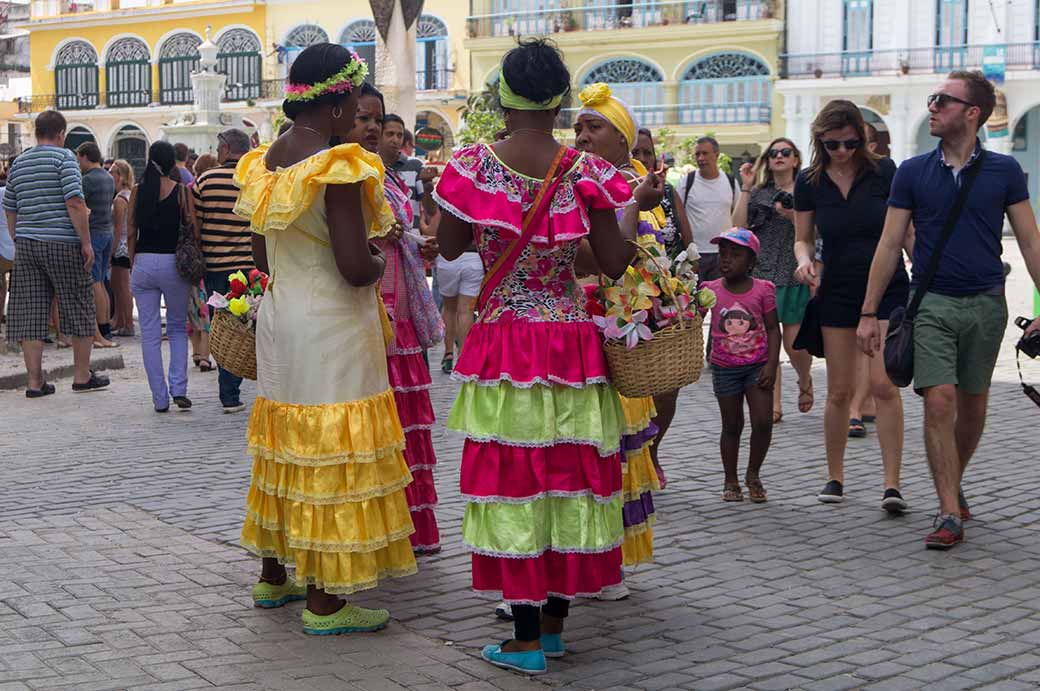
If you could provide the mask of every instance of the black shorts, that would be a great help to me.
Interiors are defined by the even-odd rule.
[[[51,302],[57,296],[58,302],[60,331],[65,335],[73,337],[92,337],[97,326],[91,273],[84,268],[84,260],[79,244],[16,238],[16,252],[10,288],[7,337],[12,342],[46,339],[48,332],[48,321]]]
[[[835,328],[856,328],[859,323],[866,292],[866,279],[861,280],[836,282],[829,284],[826,280],[826,273],[830,267],[825,267],[824,272],[825,276],[824,283],[819,292],[821,326]],[[909,279],[905,270],[900,266],[894,275],[878,307],[878,320],[887,321],[895,307],[905,307],[909,300]]]

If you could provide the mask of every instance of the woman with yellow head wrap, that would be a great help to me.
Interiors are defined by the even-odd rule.
[[[622,488],[625,505],[624,517],[625,537],[622,547],[624,564],[628,566],[651,561],[653,557],[653,539],[652,526],[655,520],[652,491],[661,489],[661,477],[651,452],[660,430],[654,420],[657,416],[654,398],[629,399],[621,397],[625,423],[623,447],[625,451]],[[597,83],[585,87],[579,94],[582,105],[574,125],[577,149],[600,155],[619,169],[633,187],[644,179],[656,177],[638,161],[632,159],[631,150],[636,138],[638,126],[632,113],[625,103],[613,96],[608,85]],[[657,236],[665,220],[663,209],[657,204],[650,210],[640,212],[639,236]],[[667,260],[662,246],[661,256]]]

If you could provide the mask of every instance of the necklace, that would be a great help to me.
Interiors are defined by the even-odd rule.
[[[307,126],[302,125],[294,124],[292,129],[297,129],[297,128],[310,131],[317,135],[323,139],[327,139],[324,134],[318,130]]]
[[[552,131],[541,130],[532,128],[517,128],[509,131],[509,135],[512,136],[523,133],[528,134],[535,134],[549,137],[553,137]]]

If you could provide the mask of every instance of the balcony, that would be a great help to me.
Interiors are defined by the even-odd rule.
[[[757,98],[749,95],[747,100],[733,100],[726,102],[683,102],[676,104],[656,104],[630,107],[641,127],[688,126],[702,128],[730,125],[769,125],[772,117],[772,103],[769,97]],[[571,129],[580,108],[568,108],[561,110],[554,126],[560,129]]]
[[[34,95],[30,97],[18,99],[18,112],[24,114],[34,114],[50,109],[56,109],[65,111],[84,110],[94,110],[100,108],[142,108],[160,105],[160,92],[157,88],[151,94],[149,99],[145,99],[142,93],[136,92],[130,97],[131,92],[91,93],[64,94],[59,96],[54,94]],[[223,103],[238,103],[265,100],[281,100],[284,96],[284,88],[285,80],[281,79],[264,80],[259,84],[240,85],[223,99]],[[187,99],[179,101],[183,105],[190,106],[193,100],[190,87],[187,91]],[[161,107],[166,107],[174,103],[164,103]]]
[[[723,22],[765,19],[771,17],[773,4],[772,0],[632,0],[612,2],[607,0],[585,3],[575,0],[471,0],[471,14],[467,19],[468,38],[537,35],[584,30],[588,31],[688,24],[711,24]]]
[[[801,54],[785,54],[780,56],[780,78],[793,79],[880,76],[911,74],[943,73],[958,69],[981,69],[985,45],[963,45],[880,51],[850,51],[831,53]],[[1006,44],[1006,70],[1025,70],[1040,69],[1040,42]]]

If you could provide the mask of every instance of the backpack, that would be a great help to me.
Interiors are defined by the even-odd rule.
[[[685,209],[690,192],[694,183],[697,171],[695,169],[687,176],[682,199],[683,203],[683,208]],[[724,173],[730,184],[730,187],[733,192],[733,198],[731,204],[731,214],[735,209],[736,204],[739,198],[739,194],[737,191],[735,177],[729,173]]]

